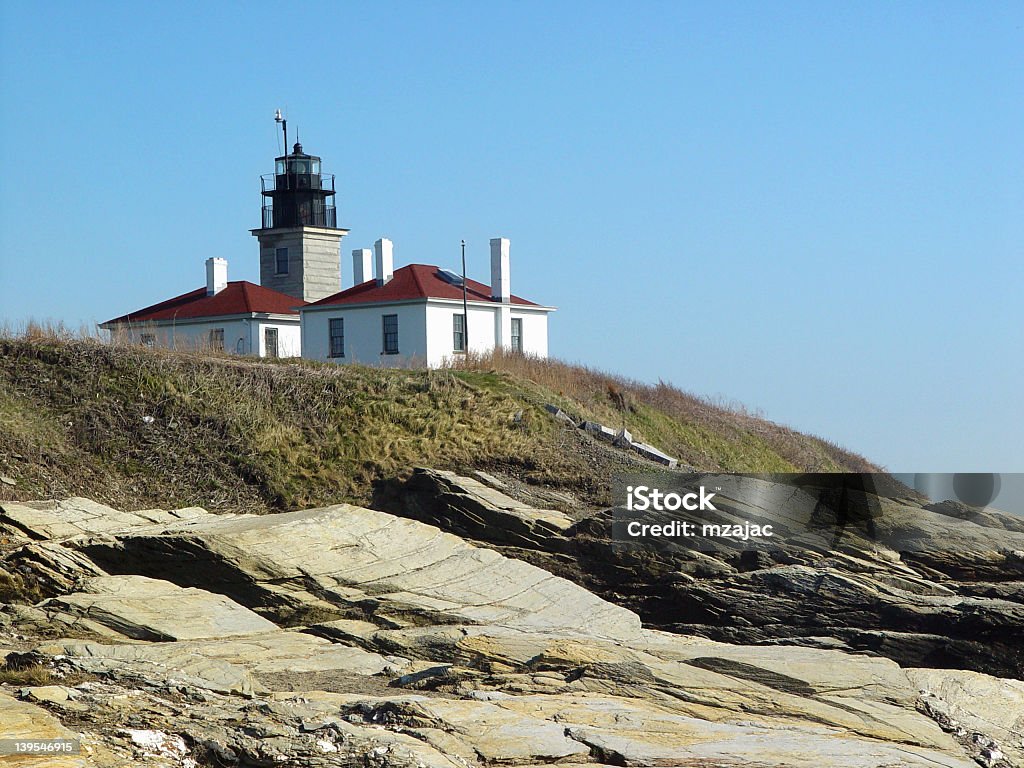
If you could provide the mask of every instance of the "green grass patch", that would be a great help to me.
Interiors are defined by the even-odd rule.
[[[585,498],[609,483],[610,469],[596,453],[578,450],[581,438],[552,420],[542,408],[552,402],[574,415],[631,430],[635,436],[702,470],[776,471],[874,468],[866,460],[830,444],[734,409],[718,406],[663,383],[648,385],[557,362],[503,355],[470,359],[458,370],[397,370],[296,361],[263,362],[249,358],[160,350],[41,335],[0,339],[0,458],[20,477],[16,489],[0,488],[7,498],[86,495],[116,506],[199,506],[236,511],[281,510],[346,501],[366,503],[376,482],[424,465],[453,469],[504,469],[525,479],[578,491]]]

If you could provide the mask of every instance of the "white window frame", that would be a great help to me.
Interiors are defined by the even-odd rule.
[[[275,327],[264,327],[264,357],[271,359],[276,359],[280,357],[280,340],[279,329]],[[273,354],[271,354],[271,338],[273,338]]]
[[[466,321],[465,314],[461,313],[456,313],[452,315],[453,323],[453,352],[458,353],[465,353],[467,350]]]
[[[522,318],[515,318],[511,318],[510,341],[510,347],[513,352],[523,353],[523,329]]]

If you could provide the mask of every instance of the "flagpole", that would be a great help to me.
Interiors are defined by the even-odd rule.
[[[466,279],[465,240],[461,240],[462,266],[462,281],[463,295],[464,317],[463,323],[464,329],[464,351],[468,356],[469,350],[468,315],[467,288]]]

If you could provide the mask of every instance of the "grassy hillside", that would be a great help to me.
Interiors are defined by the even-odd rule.
[[[701,469],[756,471],[875,469],[868,462],[833,445],[734,410],[718,407],[666,385],[645,386],[575,366],[503,356],[469,360],[458,370],[390,370],[289,361],[275,362],[110,345],[94,340],[31,334],[0,339],[0,473],[17,484],[0,483],[0,498],[21,499],[85,495],[123,507],[201,505],[216,509],[287,509],[342,500],[366,502],[374,480],[394,476],[418,464],[463,470],[470,468],[501,470],[524,480],[568,489],[595,503],[605,500],[611,472],[633,459],[553,420],[542,408],[549,401],[572,413],[618,427],[625,423],[635,435]]]

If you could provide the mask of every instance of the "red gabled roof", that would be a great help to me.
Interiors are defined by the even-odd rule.
[[[305,305],[306,302],[289,295],[245,281],[230,281],[226,287],[215,295],[209,296],[204,287],[108,321],[102,325],[121,323],[139,323],[151,321],[171,320],[255,313],[297,314],[295,307]]]
[[[310,307],[347,304],[382,303],[432,298],[462,300],[463,296],[462,286],[453,284],[440,276],[438,266],[413,264],[395,270],[392,279],[384,285],[379,285],[376,280],[370,280],[305,306]],[[466,279],[467,300],[492,302],[491,287],[474,280]],[[510,298],[511,304],[539,306],[533,302],[514,295]]]

